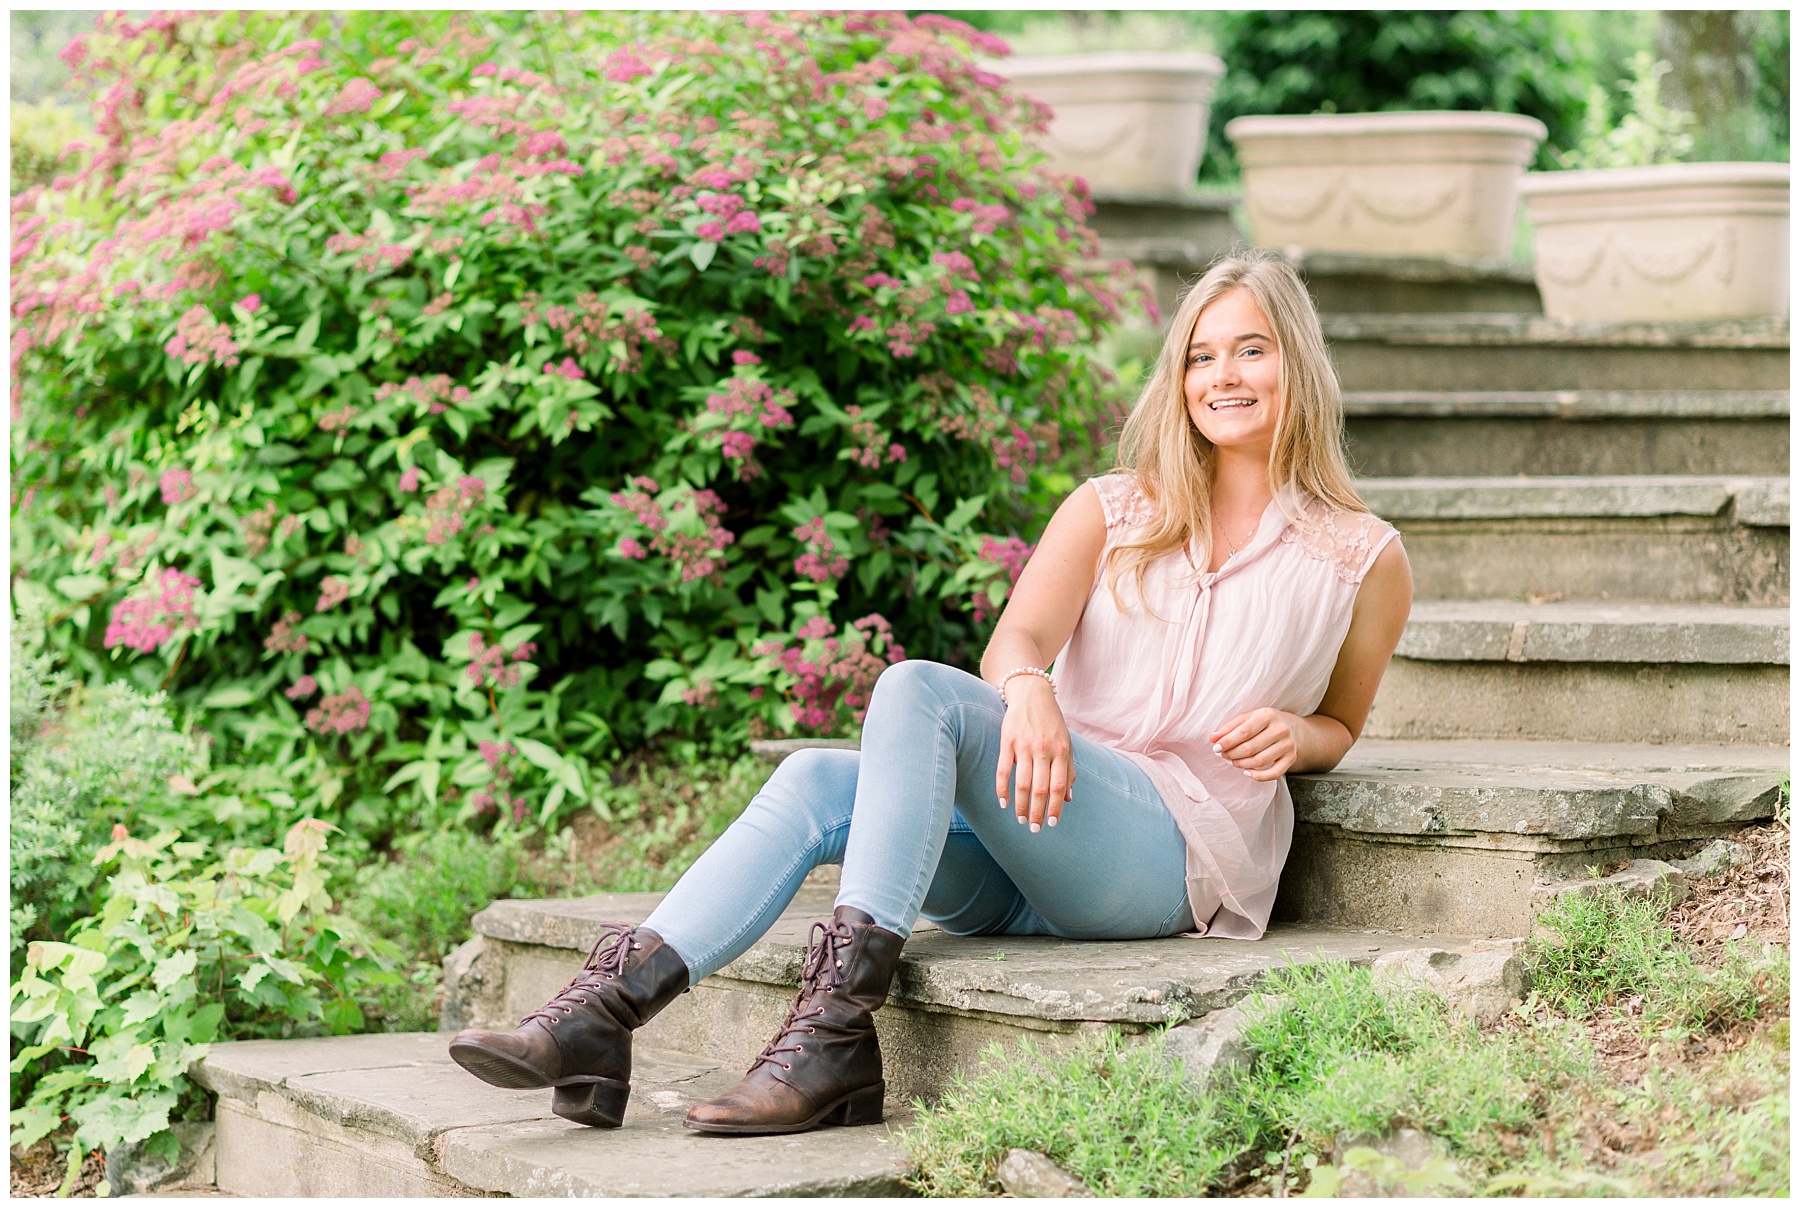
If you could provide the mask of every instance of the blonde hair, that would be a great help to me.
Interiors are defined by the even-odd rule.
[[[1287,262],[1270,252],[1246,249],[1218,261],[1182,299],[1150,379],[1123,427],[1114,472],[1130,473],[1155,507],[1156,517],[1140,537],[1113,547],[1106,560],[1107,585],[1119,607],[1118,580],[1126,570],[1133,571],[1140,601],[1148,565],[1197,538],[1208,561],[1212,550],[1211,493],[1215,446],[1200,433],[1188,412],[1184,391],[1189,343],[1202,310],[1235,289],[1246,289],[1268,319],[1280,359],[1281,412],[1275,430],[1268,471],[1270,490],[1289,521],[1302,522],[1291,510],[1283,488],[1302,491],[1338,510],[1368,512],[1355,490],[1342,448],[1342,404],[1337,377],[1328,354],[1317,314],[1299,277]]]

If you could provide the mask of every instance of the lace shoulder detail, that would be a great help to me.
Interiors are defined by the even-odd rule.
[[[1089,479],[1099,497],[1108,528],[1133,527],[1154,521],[1157,514],[1155,506],[1143,492],[1134,478],[1126,474],[1112,474]]]
[[[1339,578],[1346,583],[1360,584],[1376,555],[1398,533],[1393,527],[1372,514],[1340,511],[1317,499],[1308,498],[1299,510],[1299,519],[1289,524],[1281,534],[1281,543],[1297,545],[1309,556],[1332,563]]]

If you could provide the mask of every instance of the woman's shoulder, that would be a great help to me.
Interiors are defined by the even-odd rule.
[[[1108,529],[1134,526],[1148,523],[1156,519],[1158,513],[1155,504],[1145,492],[1135,475],[1125,472],[1117,472],[1088,479],[1100,502]]]
[[[1359,585],[1378,555],[1398,534],[1394,527],[1368,511],[1338,506],[1301,491],[1292,497],[1288,524],[1281,536],[1282,543],[1296,546],[1308,556],[1332,563],[1340,580]]]

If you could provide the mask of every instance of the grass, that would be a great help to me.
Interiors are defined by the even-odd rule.
[[[1664,908],[1611,895],[1564,901],[1545,913],[1527,953],[1533,996],[1497,1025],[1480,1028],[1426,993],[1375,987],[1369,970],[1331,962],[1279,970],[1270,976],[1245,1037],[1259,1056],[1249,1069],[1196,1091],[1164,1060],[1154,1034],[1143,1044],[1102,1033],[1055,1048],[994,1046],[934,1104],[921,1104],[904,1138],[916,1163],[914,1188],[929,1197],[999,1195],[994,1169],[1012,1146],[1045,1153],[1102,1195],[1183,1196],[1337,1194],[1358,1178],[1364,1192],[1499,1195],[1786,1195],[1788,1187],[1788,960],[1785,942],[1732,941],[1705,949],[1684,943],[1671,928]],[[1420,1129],[1435,1138],[1441,1155],[1416,1172],[1357,1143],[1399,1128]]]

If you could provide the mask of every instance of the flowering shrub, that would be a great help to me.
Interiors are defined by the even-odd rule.
[[[450,813],[545,820],[579,800],[606,812],[600,764],[660,733],[745,736],[850,725],[879,666],[901,654],[965,661],[1016,578],[1022,532],[1072,483],[1051,465],[1096,409],[1103,378],[1085,348],[1125,299],[1125,269],[1096,270],[1081,184],[1043,172],[1024,139],[1044,115],[972,61],[1005,48],[947,18],[819,13],[246,13],[109,17],[64,55],[100,93],[95,147],[77,172],[13,198],[14,593],[19,617],[84,672],[166,691],[236,757],[280,763],[294,787],[295,809],[377,830]]]

